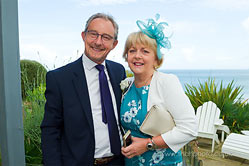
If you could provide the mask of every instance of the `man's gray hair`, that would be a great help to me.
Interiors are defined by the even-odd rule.
[[[113,24],[114,30],[114,39],[117,40],[118,36],[118,25],[115,21],[113,17],[110,15],[109,15],[102,13],[97,13],[93,15],[88,19],[86,23],[84,32],[86,32],[88,29],[89,25],[91,22],[92,21],[95,19],[100,18],[107,20],[108,20]]]

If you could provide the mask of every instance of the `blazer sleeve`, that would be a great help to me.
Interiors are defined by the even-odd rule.
[[[190,141],[196,138],[197,134],[197,131],[198,127],[194,109],[189,99],[185,93],[180,83],[180,82],[176,75],[170,74],[165,78],[163,77],[163,79],[159,82],[158,91],[162,94],[159,96],[162,96],[165,109],[167,109],[171,114],[172,115],[176,125],[173,129],[161,135],[166,144],[175,152],[179,150],[186,144]]]
[[[45,107],[44,118],[41,125],[41,141],[43,157],[43,161],[46,166],[60,166],[62,165],[61,156],[60,141],[62,124],[63,123],[62,116],[62,102],[59,89],[58,83],[57,83],[53,72],[48,72],[46,76],[46,89],[45,93],[46,101]]]

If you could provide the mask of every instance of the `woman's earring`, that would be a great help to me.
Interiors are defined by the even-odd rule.
[[[154,69],[157,70],[158,66],[153,66]]]

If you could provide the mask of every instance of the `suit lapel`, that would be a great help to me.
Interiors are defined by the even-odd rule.
[[[109,77],[110,77],[110,79],[114,93],[116,101],[117,109],[119,124],[121,124],[120,119],[120,114],[121,98],[121,92],[119,82],[117,78],[118,78],[114,68],[112,68],[112,66],[108,60],[106,60],[106,65]]]
[[[121,93],[119,84],[117,78],[115,76],[115,69],[112,69],[112,67],[108,61],[106,61],[106,65],[109,77],[110,77],[110,79],[112,86],[115,96],[115,97],[117,104],[118,109],[116,110],[119,110],[120,103],[119,96],[121,96]]]
[[[93,120],[91,108],[90,102],[88,89],[86,81],[85,73],[82,62],[82,57],[76,61],[76,65],[74,70],[74,74],[73,83],[75,87],[77,93],[80,100],[81,105],[85,114],[87,118],[87,120],[89,124],[92,134],[94,134]]]

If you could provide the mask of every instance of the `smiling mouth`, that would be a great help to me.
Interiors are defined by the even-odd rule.
[[[139,66],[137,67],[142,66],[145,64],[143,63],[136,62],[132,64],[134,64],[134,66]]]
[[[93,50],[97,52],[100,52],[106,50],[104,48],[100,49],[102,48],[95,47],[91,47],[92,49]]]

